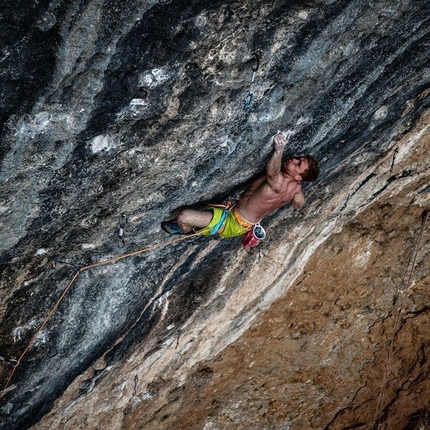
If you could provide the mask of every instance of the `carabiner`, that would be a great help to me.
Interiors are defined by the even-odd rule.
[[[258,71],[259,67],[259,57],[256,52],[254,55],[255,63],[256,65],[251,66],[252,71],[254,72]]]

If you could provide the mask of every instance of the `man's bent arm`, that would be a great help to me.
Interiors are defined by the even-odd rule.
[[[305,202],[304,195],[302,191],[301,191],[294,195],[293,199],[291,201],[292,206],[296,209],[299,209],[303,207]]]

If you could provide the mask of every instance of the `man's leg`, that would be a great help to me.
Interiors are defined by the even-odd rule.
[[[198,229],[206,227],[211,221],[214,213],[210,210],[206,210],[202,211],[190,209],[183,209],[179,214],[176,221],[179,226],[184,233],[188,233],[192,231],[193,228],[198,228]]]

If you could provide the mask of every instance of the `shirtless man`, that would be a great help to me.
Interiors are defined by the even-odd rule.
[[[283,149],[289,140],[282,133],[278,133],[274,138],[274,151],[266,166],[266,174],[254,180],[244,192],[232,209],[226,211],[222,208],[212,207],[204,211],[189,209],[182,210],[175,221],[163,222],[161,226],[163,230],[171,234],[187,234],[193,231],[198,231],[202,234],[209,235],[217,233],[224,237],[231,237],[243,235],[264,218],[289,201],[296,210],[304,206],[304,197],[301,187],[301,181],[315,181],[319,173],[318,163],[309,155],[289,158],[282,164]]]

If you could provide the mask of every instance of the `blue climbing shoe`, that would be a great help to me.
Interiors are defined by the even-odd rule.
[[[162,221],[161,226],[162,230],[171,235],[183,235],[188,234],[181,230],[176,221]]]

